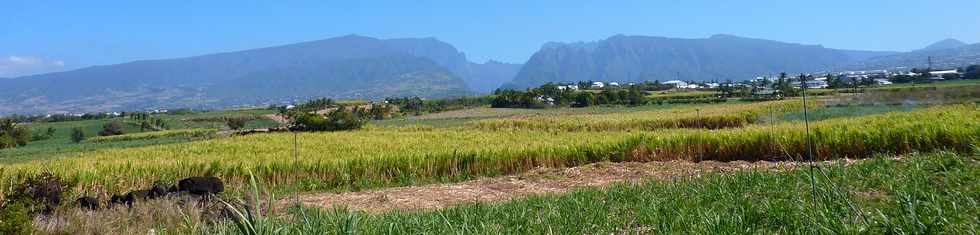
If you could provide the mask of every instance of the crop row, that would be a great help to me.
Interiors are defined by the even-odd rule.
[[[736,104],[722,104],[695,106],[686,106],[668,109],[638,112],[599,114],[567,115],[543,115],[518,118],[484,120],[469,125],[474,128],[488,130],[508,130],[512,129],[531,130],[572,131],[614,131],[637,130],[653,130],[673,128],[699,128],[714,129],[742,127],[757,122],[760,116],[770,112],[782,113],[788,111],[800,110],[802,103],[798,100],[786,100],[782,101]]]
[[[101,143],[127,141],[174,137],[202,137],[216,134],[216,130],[212,129],[194,128],[196,129],[183,129],[136,133],[110,136],[100,136],[87,139],[84,142],[95,143]]]
[[[800,122],[755,126],[715,130],[693,129],[665,129],[643,132],[548,132],[521,130],[499,131],[430,129],[392,131],[383,129],[328,133],[302,133],[297,136],[287,133],[255,135],[177,144],[126,149],[101,150],[58,160],[4,166],[0,171],[3,189],[20,178],[46,170],[65,177],[75,183],[75,191],[110,193],[193,175],[214,175],[226,179],[233,188],[239,187],[249,171],[278,190],[343,190],[370,187],[414,184],[520,172],[539,167],[564,167],[602,161],[649,161],[675,159],[706,160],[782,160],[803,158],[806,148],[806,131]],[[876,153],[900,154],[919,151],[946,150],[968,151],[980,141],[980,115],[975,104],[927,108],[910,112],[890,113],[845,119],[832,119],[811,124],[810,136],[814,142],[815,158],[866,157]],[[299,152],[294,157],[294,143]]]

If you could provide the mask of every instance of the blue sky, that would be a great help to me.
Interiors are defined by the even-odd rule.
[[[472,60],[480,62],[490,59],[508,62],[524,62],[546,41],[595,41],[617,34],[701,38],[720,33],[808,44],[819,44],[830,48],[904,51],[915,49],[945,38],[954,38],[969,43],[980,43],[980,13],[980,0],[938,1],[863,1],[859,0],[789,1],[447,1],[185,1],[87,1],[1,0],[0,5],[0,78],[137,60],[181,57],[278,45],[353,34],[384,38],[409,37],[435,37],[454,45]]]

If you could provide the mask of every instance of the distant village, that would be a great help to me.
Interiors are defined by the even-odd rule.
[[[964,71],[955,69],[924,71],[897,69],[899,70],[882,70],[846,71],[833,73],[805,74],[805,83],[807,88],[821,89],[826,88],[832,88],[835,80],[842,85],[859,85],[857,84],[884,86],[900,83],[909,82],[901,79],[914,79],[932,81],[963,79],[965,75]],[[791,87],[798,88],[803,87],[798,75],[785,75],[781,76],[777,75],[765,75],[742,81],[734,82],[700,81],[669,80],[658,84],[668,85],[678,89],[717,89],[724,86],[745,87],[761,84],[771,84],[782,78],[790,81]],[[635,82],[614,82],[590,81],[589,86],[585,87],[578,83],[569,82],[559,83],[558,89],[563,90],[568,89],[572,90],[601,89],[613,87],[632,86],[636,84]]]

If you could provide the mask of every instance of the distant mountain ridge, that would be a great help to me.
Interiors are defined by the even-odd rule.
[[[562,43],[552,42],[545,43],[529,60],[514,79],[504,87],[519,89],[536,86],[549,82],[594,81],[613,81],[690,80],[703,81],[746,80],[762,75],[773,75],[781,72],[794,73],[810,73],[849,70],[890,69],[902,68],[907,69],[913,67],[926,68],[931,57],[933,68],[949,69],[980,63],[980,44],[967,44],[954,39],[947,39],[932,44],[922,49],[909,52],[847,50],[827,48],[817,45],[808,45],[719,34],[708,38],[690,39],[644,36],[615,35],[606,39],[593,42]]]
[[[399,96],[418,96],[432,98],[475,94],[466,82],[478,83],[483,79],[495,79],[501,83],[511,78],[473,75],[474,65],[466,59],[465,55],[450,44],[431,38],[380,39],[354,35],[279,46],[174,59],[146,60],[113,65],[96,66],[69,71],[0,80],[0,105],[0,113],[77,112],[123,110],[137,110],[150,108],[211,107],[288,102],[316,97],[376,99]]]
[[[968,44],[958,40],[954,39],[945,39],[940,41],[936,42],[916,51],[925,51],[934,50],[951,49],[965,46],[969,45]]]
[[[932,61],[931,68],[938,69],[953,69],[973,64],[980,64],[980,43],[971,44],[959,46],[955,46],[956,43],[943,43],[942,41],[931,45],[923,49],[903,53],[899,53],[871,58],[843,67],[843,69],[859,70],[868,69],[890,69],[902,67],[906,69],[917,68],[926,68],[930,66],[929,61]]]
[[[676,79],[689,80],[745,80],[759,75],[783,72],[809,72],[827,69],[871,58],[895,53],[883,52],[829,49],[818,45],[807,45],[741,37],[730,35],[720,34],[701,39],[687,39],[660,37],[616,35],[600,41],[583,43],[547,43],[531,57],[512,82],[507,84],[507,88],[522,88],[536,86],[548,82],[579,81],[591,80],[598,81],[645,81],[658,80],[663,81]]]

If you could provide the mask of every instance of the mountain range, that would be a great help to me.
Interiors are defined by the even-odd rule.
[[[520,65],[497,63],[473,63],[467,60],[465,55],[449,44],[432,38],[379,39],[354,35],[329,39],[257,49],[174,59],[150,60],[103,66],[95,66],[76,70],[0,80],[0,113],[15,113],[83,112],[119,110],[140,110],[154,108],[205,108],[286,103],[317,97],[353,99],[378,99],[388,97],[419,96],[429,98],[469,95],[490,90],[511,79]]]
[[[807,45],[725,35],[715,35],[708,38],[694,39],[617,35],[606,39],[594,42],[562,43],[547,43],[531,57],[515,78],[504,87],[518,89],[537,86],[549,82],[587,81],[618,81],[687,80],[708,81],[743,80],[762,75],[784,72],[791,73],[810,73],[831,71],[893,68],[907,66],[922,66],[930,55],[936,60],[936,67],[955,67],[980,62],[978,44],[969,45],[953,40],[943,40],[920,50],[905,53],[884,51],[870,51],[831,49],[816,45]]]
[[[980,64],[980,44],[968,44],[951,39],[940,41],[922,49],[905,52],[847,50],[726,35],[718,35],[697,39],[616,35],[596,42],[546,43],[523,65],[491,61],[476,63],[469,61],[465,54],[448,43],[432,38],[379,39],[354,35],[328,39],[256,49],[172,59],[148,60],[6,79],[0,77],[0,114],[112,111],[127,111],[157,108],[213,108],[249,105],[283,104],[319,97],[350,99],[379,99],[387,97],[419,96],[429,98],[449,97],[485,93],[501,87],[518,89],[537,86],[549,82],[584,81],[717,80],[743,80],[766,74],[899,68],[926,67],[931,57],[933,68],[953,68],[970,64]]]

